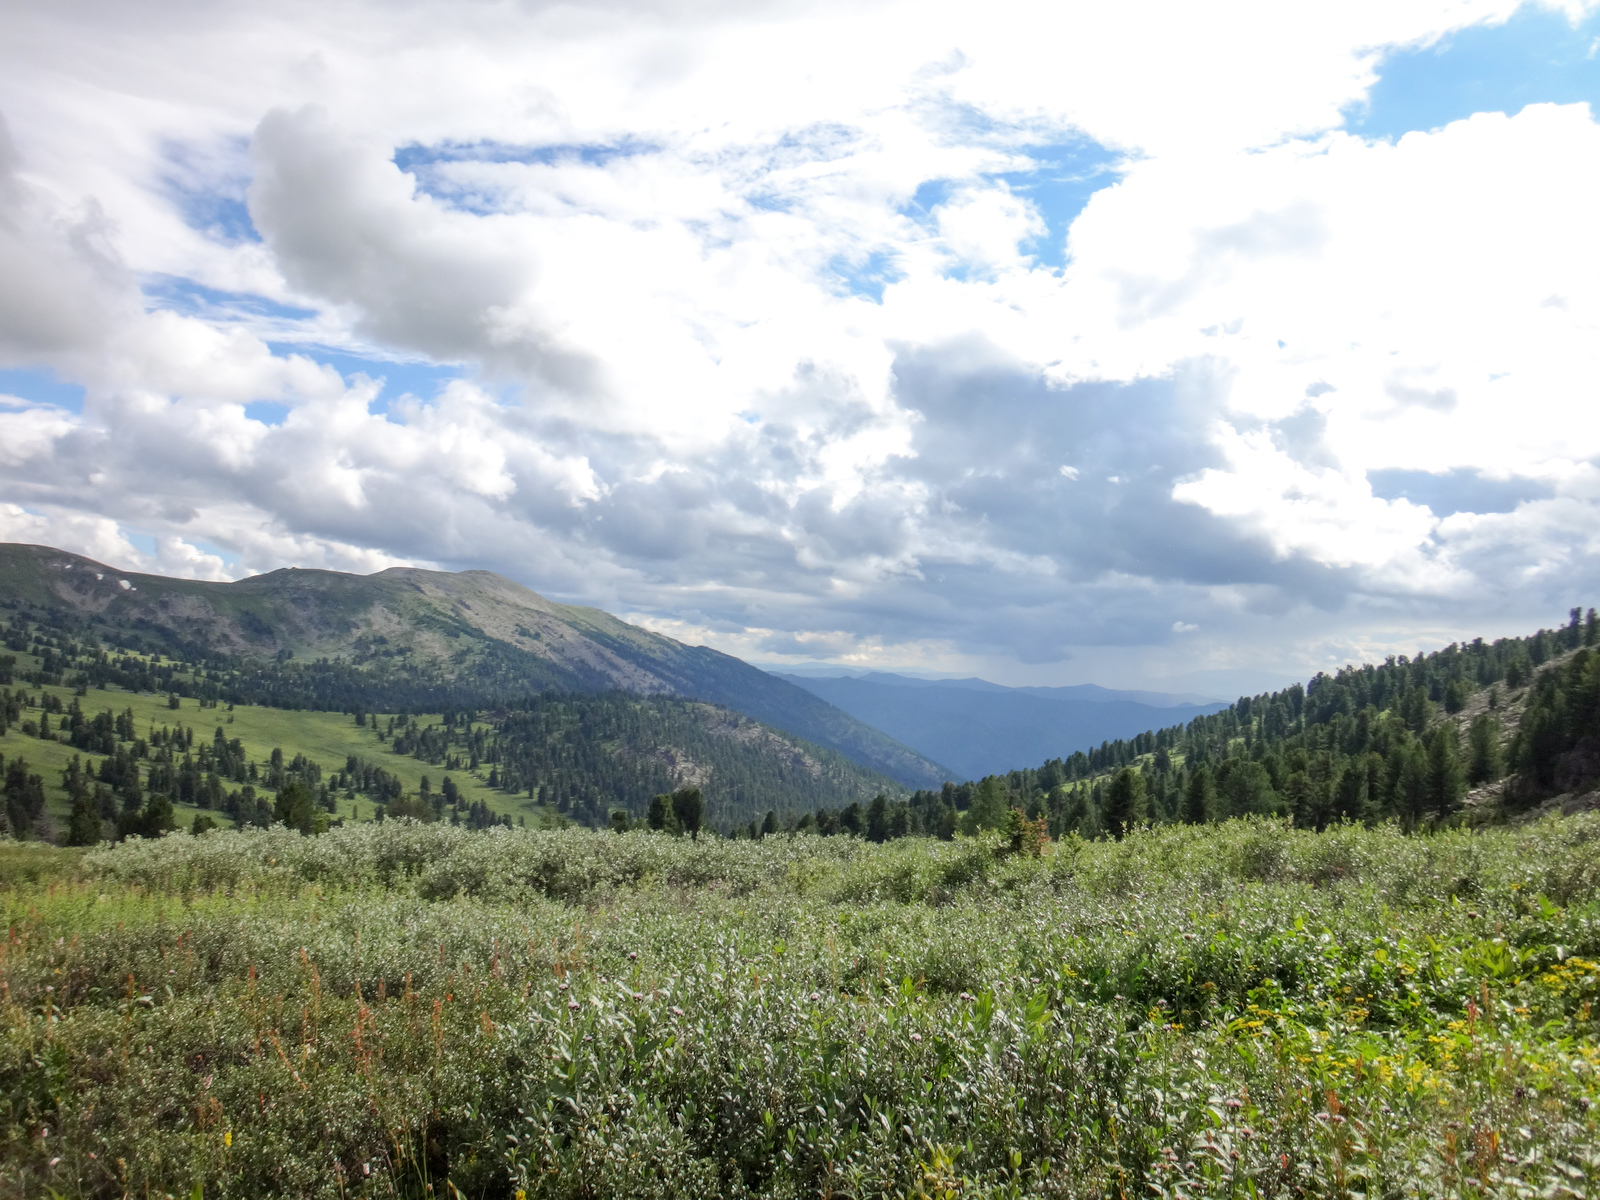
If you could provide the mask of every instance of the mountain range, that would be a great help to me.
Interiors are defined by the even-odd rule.
[[[785,674],[785,678],[914,749],[939,756],[960,778],[975,779],[1088,749],[1100,743],[1182,723],[1229,706],[1197,696],[1141,691],[1119,691],[1090,684],[1061,687],[1007,687],[979,679],[923,679],[881,671],[857,675]]]
[[[706,646],[692,646],[635,626],[596,608],[560,604],[493,572],[394,568],[368,575],[291,567],[229,583],[196,581],[123,571],[50,547],[0,544],[0,603],[62,609],[132,638],[146,648],[189,659],[218,654],[256,664],[249,700],[280,707],[425,711],[516,706],[530,696],[618,691],[704,700],[842,756],[907,788],[937,788],[946,780],[976,779],[1185,720],[1225,706],[1202,696],[1108,689],[1090,684],[1062,687],[1007,687],[979,679],[922,679],[886,672],[851,673],[813,663],[788,672],[769,672]]]
[[[1023,693],[1048,698],[1103,702],[1128,701],[1159,708],[1227,703],[1218,696],[1189,692],[1179,693],[1123,689],[1111,689],[1095,684],[1056,686],[1006,686],[975,677],[956,678],[941,676],[908,674],[857,668],[842,667],[837,664],[811,662],[800,664],[755,664],[772,673],[788,677],[857,679],[894,686],[923,687],[930,686],[962,688],[981,691]]]

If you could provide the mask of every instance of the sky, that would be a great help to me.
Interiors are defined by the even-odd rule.
[[[291,565],[368,572],[396,565],[495,570],[554,598],[598,605],[657,631],[757,661],[1238,694],[1358,661],[1562,622],[1570,605],[1600,602],[1600,125],[1600,0],[1165,4],[598,0],[594,2],[13,0],[0,20],[0,540],[56,545],[126,569],[225,580]]]

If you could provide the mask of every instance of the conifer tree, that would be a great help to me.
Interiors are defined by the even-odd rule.
[[[866,836],[871,842],[882,843],[888,839],[888,803],[886,795],[878,793],[868,806],[866,814]]]
[[[1435,729],[1428,746],[1428,791],[1429,805],[1435,815],[1442,820],[1459,808],[1465,785],[1457,748],[1458,735],[1455,725],[1448,722]]]
[[[1000,829],[1006,825],[1008,818],[1008,805],[1004,781],[998,776],[988,776],[980,782],[973,797],[972,803],[962,823],[963,830],[969,834]]]
[[[1143,774],[1133,767],[1124,767],[1115,776],[1107,790],[1106,801],[1106,820],[1109,830],[1119,841],[1146,816],[1146,789]]]
[[[653,831],[674,833],[678,831],[677,822],[673,811],[672,796],[668,794],[657,794],[651,800],[647,815],[647,823]]]
[[[1427,811],[1429,798],[1428,762],[1426,754],[1418,743],[1410,740],[1398,749],[1393,767],[1392,806],[1404,825],[1412,829],[1422,823]]]
[[[686,787],[678,790],[672,794],[672,811],[680,828],[689,833],[692,839],[697,841],[706,813],[706,807],[703,795],[698,787]]]
[[[1278,801],[1269,776],[1262,764],[1246,759],[1233,758],[1224,761],[1219,769],[1217,789],[1220,810],[1224,816],[1234,817],[1273,811]]]
[[[1215,793],[1209,769],[1203,765],[1195,769],[1188,782],[1185,792],[1182,819],[1189,824],[1204,824],[1211,820],[1215,805]]]
[[[320,833],[325,832],[328,826],[328,814],[317,802],[310,786],[296,778],[279,791],[274,804],[274,816],[277,821],[304,834]]]
[[[1500,732],[1498,722],[1485,713],[1475,718],[1469,730],[1469,751],[1467,771],[1468,782],[1475,786],[1498,779],[1503,769],[1500,747]]]
[[[1344,821],[1361,821],[1368,813],[1368,777],[1367,764],[1359,759],[1348,763],[1341,772],[1335,788],[1334,802],[1335,816]]]

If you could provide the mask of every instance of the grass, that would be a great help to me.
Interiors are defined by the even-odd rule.
[[[1265,820],[1144,831],[1121,843],[1065,841],[1037,859],[1006,855],[995,842],[786,837],[739,843],[585,831],[483,833],[389,821],[307,838],[279,829],[132,842],[82,855],[28,846],[0,859],[7,941],[0,953],[0,1189],[16,1195],[598,1196],[1579,1196],[1599,1186],[1600,818],[1586,816],[1522,827],[1405,838],[1391,827],[1296,831]]]
[[[91,717],[110,708],[115,714],[131,708],[139,738],[147,738],[151,728],[183,726],[194,730],[196,741],[209,742],[220,724],[227,739],[240,738],[250,761],[266,764],[274,747],[282,749],[287,761],[299,752],[318,763],[326,774],[343,769],[350,754],[368,758],[399,778],[407,792],[415,792],[425,774],[436,792],[445,772],[439,767],[392,752],[392,742],[380,742],[373,724],[357,726],[352,715],[240,705],[233,710],[200,708],[196,700],[182,699],[178,710],[170,709],[166,695],[127,692],[112,686],[77,698],[85,713]],[[15,726],[0,739],[0,751],[8,761],[20,755],[45,782],[48,812],[63,827],[71,807],[60,774],[76,754],[98,768],[99,756],[86,755],[63,743],[30,737]],[[474,775],[464,770],[449,772],[468,803],[483,800],[494,813],[534,821],[544,820],[548,810],[536,803],[487,787],[487,765]],[[353,801],[341,798],[339,816],[369,821],[374,803],[363,795]],[[29,695],[55,694],[65,707],[73,701],[73,688],[22,685]],[[174,808],[181,825],[187,827],[198,810],[180,805]],[[414,718],[421,724],[437,723],[441,718],[438,714]],[[395,714],[378,714],[368,720],[386,723]],[[25,711],[25,719],[38,721],[38,708]]]

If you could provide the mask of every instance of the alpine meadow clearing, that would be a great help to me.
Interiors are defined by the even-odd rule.
[[[15,843],[3,855],[6,940],[0,961],[4,1135],[0,1188],[16,1196],[796,1197],[1586,1196],[1599,1186],[1600,815],[1526,825],[1418,835],[1343,824],[1315,834],[1262,818],[1136,831],[1124,840],[1021,845],[997,837],[871,842],[801,835],[702,841],[638,832],[486,830],[390,820],[306,837],[280,827],[130,841],[82,852]]]

